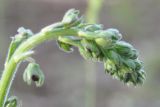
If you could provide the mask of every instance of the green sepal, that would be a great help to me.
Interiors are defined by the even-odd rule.
[[[88,60],[92,59],[92,53],[88,51],[85,51],[87,50],[83,47],[79,47],[79,51],[81,55],[82,55],[84,59]]]
[[[138,60],[134,60],[135,62],[136,67],[135,70],[137,71],[143,68],[142,62],[141,61],[137,59]]]
[[[56,28],[63,28],[64,26],[65,25],[61,22],[57,22],[57,23],[52,24],[42,29],[41,32],[50,32],[54,30]]]
[[[85,51],[90,51],[90,53],[95,53],[97,55],[101,54],[100,53],[100,51],[96,45],[96,43],[94,41],[90,40],[82,39],[81,42],[82,46],[87,50]]]
[[[62,42],[58,40],[57,39],[57,44],[61,50],[63,50],[65,52],[72,52],[73,50],[72,45],[70,45],[66,43]]]
[[[101,51],[97,45],[95,41],[83,39],[81,41],[82,48],[81,46],[82,49],[80,49],[81,56],[82,54],[85,58],[86,59],[92,59],[94,61],[102,61],[103,59],[103,57]],[[86,58],[87,57],[89,58]]]

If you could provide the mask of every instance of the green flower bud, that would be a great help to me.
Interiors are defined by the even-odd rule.
[[[98,30],[102,30],[103,28],[103,26],[99,24],[89,24],[91,25],[87,25],[84,29],[87,31],[93,32]]]
[[[92,53],[92,52],[96,54],[97,55],[99,55],[100,51],[96,45],[96,44],[93,40],[89,40],[83,39],[81,41],[82,46],[87,50],[85,51],[88,51]]]
[[[135,62],[136,67],[135,70],[138,71],[143,68],[142,62],[139,60],[134,60]]]
[[[134,60],[130,59],[123,59],[123,62],[126,66],[127,67],[133,70],[133,72],[136,68],[136,65]]]
[[[96,38],[95,40],[97,44],[105,49],[111,48],[113,45],[114,47],[114,45],[116,41],[121,39],[121,38],[120,34],[116,34],[116,32],[115,34],[116,30],[114,31],[113,29],[110,29],[106,30],[102,30],[96,31],[94,32],[100,35],[104,35],[100,38]]]
[[[81,44],[83,48],[81,49],[80,50],[81,55],[85,56],[85,59],[87,55],[88,58],[86,59],[92,59],[94,61],[102,61],[103,59],[103,57],[101,51],[97,45],[95,41],[91,40],[82,39],[81,42]],[[83,52],[84,51],[86,52]]]
[[[114,62],[117,66],[120,66],[122,62],[121,59],[120,55],[116,53],[116,52],[111,49],[106,52],[108,58]]]
[[[33,33],[30,29],[26,29],[23,27],[19,27],[21,28],[18,28],[17,32],[20,34],[25,34],[31,36],[33,35]]]
[[[57,39],[57,43],[60,49],[61,49],[65,52],[72,52],[73,50],[72,46],[63,42],[62,42],[58,40]]]
[[[17,107],[18,106],[18,102],[17,97],[13,96],[11,97],[5,102],[5,106],[3,107]]]
[[[137,58],[139,54],[136,49],[132,49],[130,52],[130,54],[131,54],[129,58],[133,59],[137,59]]]
[[[104,64],[105,72],[111,74],[109,75],[114,76],[116,74],[117,70],[117,68],[114,62],[113,61],[108,59]]]
[[[122,34],[116,29],[111,28],[106,30],[111,36],[113,40],[120,40],[122,38]]]
[[[120,41],[116,42],[116,43],[114,47],[117,52],[118,53],[123,56],[127,58],[136,59],[138,56],[138,51],[137,53],[136,49],[132,48],[134,47],[128,43],[127,43],[123,41]]]
[[[39,65],[35,63],[29,63],[23,74],[23,80],[29,85],[31,85],[32,81],[35,82],[35,83],[37,87],[41,87],[43,85],[44,81],[45,78],[43,73],[42,70],[41,70]]]
[[[139,69],[137,81],[139,84],[142,84],[145,79],[146,75],[143,69],[141,69],[140,71]]]
[[[32,31],[28,29],[26,29],[22,27],[21,27],[17,30],[18,34],[16,35],[15,36],[15,40],[18,41],[22,41],[28,38],[33,35]]]
[[[63,23],[67,25],[72,24],[79,20],[78,15],[79,15],[79,11],[74,9],[71,9],[67,11],[64,16],[62,22]]]
[[[92,59],[92,52],[89,50],[87,50],[83,47],[79,47],[79,51],[81,55],[82,55],[84,59],[88,60]]]
[[[96,41],[94,42],[98,43],[96,44],[105,49],[111,48],[113,45],[113,41],[111,39],[105,38],[98,38],[94,40]]]
[[[134,69],[136,68],[136,64],[135,64],[134,60],[128,60],[126,61],[127,65],[126,67],[126,64],[124,65],[119,66],[119,68],[112,60],[106,59],[108,60],[104,63],[104,67],[107,74],[108,72],[112,77],[124,82],[125,83],[129,85],[131,84],[134,85],[142,84],[145,78],[145,74],[143,70],[142,69],[137,71],[136,70],[132,70],[134,67]]]
[[[124,80],[123,80],[125,84],[126,82],[129,86],[130,84],[137,85],[141,85],[143,82],[145,78],[145,76],[142,72],[141,74],[141,71],[135,71],[137,72],[126,73],[124,76]]]

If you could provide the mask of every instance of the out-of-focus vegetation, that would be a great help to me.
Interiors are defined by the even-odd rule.
[[[100,23],[104,24],[106,28],[113,27],[118,28],[123,35],[125,40],[131,42],[134,46],[140,50],[141,59],[145,62],[145,68],[147,72],[147,77],[146,81],[143,86],[139,87],[129,87],[113,79],[109,76],[105,76],[102,64],[96,64],[94,69],[99,72],[96,72],[96,93],[95,97],[96,101],[94,105],[96,107],[117,107],[121,106],[126,107],[159,107],[160,103],[159,84],[160,78],[159,64],[160,60],[159,56],[160,24],[160,0],[104,0],[102,8],[99,15],[100,19]],[[48,42],[37,48],[38,56],[35,56],[36,59],[40,64],[42,68],[45,72],[46,77],[46,81],[45,85],[41,88],[32,87],[28,87],[23,83],[22,78],[22,72],[20,69],[13,86],[14,95],[15,93],[23,102],[23,107],[27,106],[36,107],[52,106],[57,107],[83,107],[85,104],[85,81],[86,69],[83,63],[83,58],[79,55],[77,51],[72,54],[67,54],[60,51],[57,47],[55,42]],[[10,41],[9,37],[12,37],[12,34],[15,34],[18,27],[23,26],[27,28],[31,28],[35,32],[39,31],[44,26],[57,21],[63,16],[64,12],[70,8],[75,8],[80,10],[84,14],[87,7],[87,0],[0,0],[0,33],[1,31],[0,40],[0,67],[2,71],[3,67],[2,63],[3,64],[7,47],[8,47]],[[23,64],[22,68],[27,64]]]

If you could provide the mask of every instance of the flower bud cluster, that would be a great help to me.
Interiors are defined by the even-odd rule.
[[[115,78],[119,79],[119,80],[124,82],[124,83],[136,85],[138,84],[142,84],[144,79],[145,79],[145,74],[143,68],[142,62],[138,59],[138,53],[136,49],[131,45],[130,44],[123,41],[117,41],[114,46],[106,52],[107,58],[104,64],[105,70],[105,71],[111,75]]]
[[[142,62],[138,59],[138,53],[136,49],[133,46],[126,42],[121,40],[122,38],[122,34],[116,29],[111,28],[106,30],[104,30],[102,25],[97,24],[93,24],[81,23],[81,18],[78,17],[79,11],[72,9],[65,14],[65,15],[62,21],[65,25],[72,28],[72,27],[76,28],[80,30],[80,38],[78,41],[72,38],[63,39],[63,41],[59,40],[58,39],[58,43],[59,47],[65,51],[71,51],[71,47],[74,46],[75,42],[78,46],[76,45],[79,49],[80,54],[86,59],[89,59],[95,61],[103,62],[106,73],[110,74],[112,77],[122,81],[127,84],[131,84],[135,85],[142,84],[144,79],[145,79],[145,74],[143,68]],[[67,41],[72,41],[70,42]]]

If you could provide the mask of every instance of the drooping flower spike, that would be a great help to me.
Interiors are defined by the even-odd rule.
[[[143,69],[143,65],[141,61],[138,58],[138,51],[130,44],[126,42],[121,40],[122,38],[122,34],[116,29],[112,28],[105,30],[103,30],[103,26],[102,25],[94,24],[81,23],[79,25],[81,37],[80,38],[74,37],[60,37],[60,39],[58,39],[58,44],[61,49],[65,51],[69,51],[69,52],[74,49],[71,48],[74,46],[78,47],[80,54],[86,59],[92,60],[95,61],[103,62],[106,73],[110,74],[112,77],[117,79],[127,84],[131,84],[135,85],[142,84],[145,78],[145,73]],[[64,16],[68,21],[65,22],[70,22],[70,24],[74,22],[79,21],[78,14],[77,10],[72,9],[72,10],[67,11],[69,12]]]

